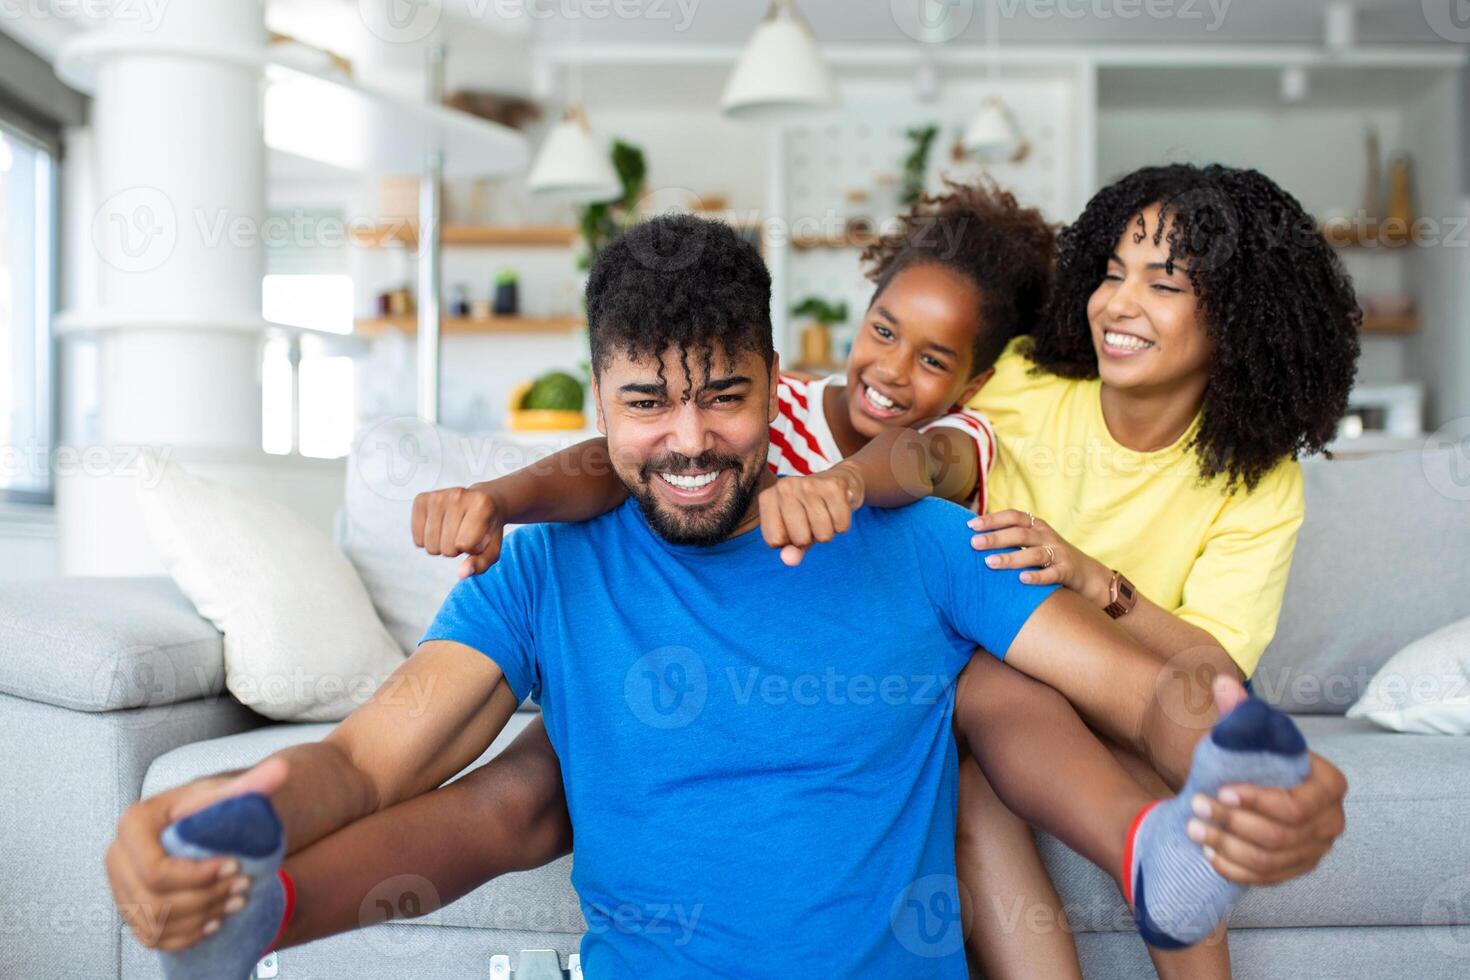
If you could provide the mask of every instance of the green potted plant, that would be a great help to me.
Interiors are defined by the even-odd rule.
[[[903,164],[899,199],[901,204],[906,207],[916,203],[923,193],[929,158],[933,142],[939,131],[937,125],[932,124],[907,130],[906,135],[911,144],[911,149]]]
[[[792,316],[806,318],[811,323],[801,331],[800,359],[796,367],[823,369],[832,367],[831,338],[831,328],[846,322],[848,314],[847,304],[842,301],[830,302],[812,294],[805,298],[792,308]]]
[[[589,269],[602,248],[636,218],[635,207],[644,190],[647,170],[644,153],[636,146],[615,138],[611,151],[611,161],[622,188],[622,196],[615,200],[585,206],[578,209],[578,225],[585,247],[578,259],[578,269]]]
[[[514,269],[504,268],[499,271],[495,277],[493,309],[496,316],[513,316],[519,313],[518,294],[518,275]]]

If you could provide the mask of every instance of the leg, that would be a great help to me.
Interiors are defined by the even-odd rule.
[[[973,903],[966,921],[973,924],[968,943],[970,955],[988,980],[1003,980],[1045,976],[1049,980],[1083,980],[1075,945],[1061,915],[1061,902],[1036,849],[1031,829],[1001,802],[973,759],[967,756],[961,759],[956,863],[963,888],[961,894]],[[1038,908],[1047,913],[1037,918]]]
[[[956,726],[1001,800],[1016,814],[1053,835],[1113,875],[1136,914],[1140,930],[1153,945],[1176,949],[1205,940],[1244,891],[1220,877],[1186,831],[1194,793],[1212,793],[1227,781],[1292,786],[1304,779],[1308,766],[1304,742],[1290,719],[1249,698],[1232,709],[1197,746],[1183,793],[1150,808],[1151,798],[1097,739],[1059,693],[1018,674],[984,655],[972,659],[956,689]]]
[[[1160,980],[1191,980],[1195,978],[1223,978],[1227,980],[1231,977],[1230,957],[1226,937],[1226,929],[1223,924],[1205,941],[1195,946],[1177,950],[1165,950],[1150,946],[1146,947]],[[1173,792],[1159,775],[1140,757],[1115,745],[1109,745],[1118,763],[1154,798],[1166,798]]]
[[[363,904],[377,887],[395,875],[412,874],[429,883],[411,902],[404,902],[401,889],[392,898],[399,909],[408,904],[415,916],[432,912],[505,872],[535,868],[571,851],[571,831],[558,762],[539,716],[505,751],[484,766],[447,785],[356,822],[288,857],[284,866],[297,888],[296,909],[276,948],[296,945],[363,926]]]

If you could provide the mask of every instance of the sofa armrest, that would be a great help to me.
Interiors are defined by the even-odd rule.
[[[175,704],[219,694],[225,685],[222,635],[199,614],[168,577],[132,578],[68,578],[8,584],[0,593],[0,692],[77,711],[100,712]]]

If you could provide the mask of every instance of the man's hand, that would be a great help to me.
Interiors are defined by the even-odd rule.
[[[799,565],[807,549],[815,542],[825,543],[849,529],[853,512],[862,506],[865,494],[865,480],[857,468],[844,462],[812,476],[782,478],[758,496],[762,534],[768,546],[781,549],[781,561],[792,568]]]
[[[415,545],[424,548],[429,554],[450,556],[467,555],[458,570],[461,579],[482,573],[498,560],[504,532],[505,509],[488,490],[461,486],[422,493],[415,496],[412,512],[412,532]]]
[[[1344,799],[1348,786],[1344,775],[1328,761],[1313,753],[1308,778],[1290,789],[1244,785],[1223,786],[1215,800],[1201,795],[1191,802],[1197,817],[1188,827],[1191,838],[1204,846],[1215,870],[1228,879],[1244,886],[1280,883],[1313,870],[1345,829]],[[1220,677],[1215,684],[1223,713],[1245,694],[1237,682]]]
[[[114,898],[125,921],[144,946],[167,951],[184,949],[216,931],[222,917],[243,908],[243,894],[250,885],[248,877],[238,874],[238,862],[224,857],[202,860],[173,857],[164,852],[159,839],[167,826],[218,801],[248,792],[272,793],[284,783],[288,767],[281,759],[270,759],[244,773],[204,778],[131,805],[117,823],[117,836],[107,850],[104,863]]]

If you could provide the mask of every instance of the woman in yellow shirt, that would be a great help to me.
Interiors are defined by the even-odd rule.
[[[1350,280],[1298,201],[1256,171],[1180,165],[1139,170],[1099,192],[1060,239],[1056,279],[1046,311],[1032,335],[1012,341],[989,382],[969,404],[991,418],[1001,447],[990,490],[992,512],[974,521],[976,548],[1017,547],[987,560],[992,566],[1024,569],[1023,581],[1062,584],[1110,610],[1121,627],[1161,658],[1157,690],[1118,692],[1120,697],[1159,698],[1178,673],[1227,672],[1247,680],[1274,632],[1304,504],[1298,455],[1319,451],[1334,433],[1355,374],[1361,316]],[[970,893],[980,896],[971,943],[988,976],[1081,977],[1074,944],[1062,928],[1017,931],[1011,909],[1061,905],[1027,828],[994,796],[972,759],[962,767],[959,864]],[[1149,951],[1161,976],[1229,976],[1229,957],[1223,941],[1176,952]],[[979,656],[969,668],[997,704],[1006,701],[1009,667]],[[1216,869],[1236,880],[1249,880],[1229,853],[1212,854]],[[1124,760],[1145,785],[1164,793],[1163,781],[1139,760]],[[1209,801],[1202,801],[1199,840],[1208,848],[1215,839]],[[1317,774],[1315,791],[1342,779],[1335,771]]]

